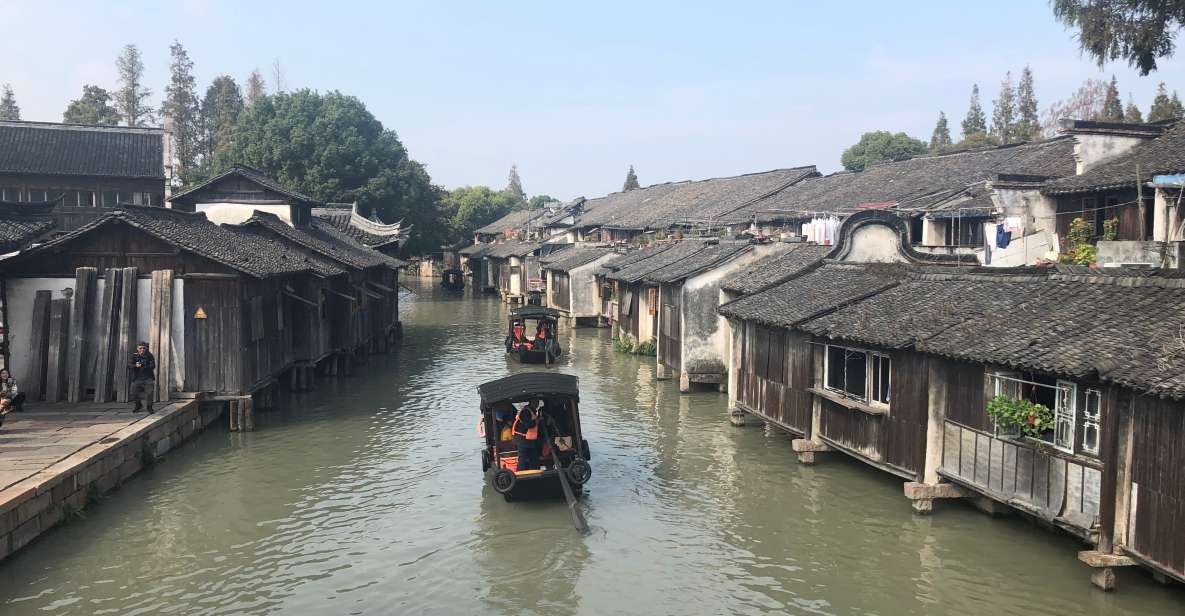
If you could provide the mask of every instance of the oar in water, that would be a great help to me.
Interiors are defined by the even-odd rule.
[[[557,471],[565,498],[576,528],[580,533],[588,533],[588,526],[582,514],[577,507],[577,501],[569,483],[566,470],[562,467],[553,441],[548,430],[543,425],[542,430],[545,442],[549,444],[549,448],[554,467]]]

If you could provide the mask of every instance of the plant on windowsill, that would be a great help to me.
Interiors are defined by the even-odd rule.
[[[1054,429],[1055,421],[1053,411],[1047,406],[1020,399],[1015,399],[999,394],[988,403],[986,411],[998,428],[1031,437],[1038,438]]]

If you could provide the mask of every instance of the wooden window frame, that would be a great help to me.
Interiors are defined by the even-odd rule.
[[[1082,432],[1081,451],[1086,454],[1096,456],[1100,453],[1101,435],[1102,393],[1100,389],[1089,387],[1085,389],[1082,416],[1083,427]],[[1094,443],[1092,447],[1088,446],[1087,434],[1093,427]],[[1094,411],[1090,409],[1094,400]]]
[[[656,316],[658,313],[658,287],[647,287],[647,292],[648,312],[650,316]]]
[[[824,390],[834,393],[843,397],[853,399],[872,407],[884,409],[890,409],[891,403],[892,355],[865,348],[825,343],[822,385]],[[864,355],[864,393],[862,397],[849,391],[846,387],[847,383],[847,362],[845,361],[845,374],[843,386],[835,387],[830,381],[831,348],[842,349],[845,353],[859,353]],[[889,381],[884,401],[874,399],[873,392],[874,383],[879,382],[879,371],[875,379],[873,373],[874,366],[881,362],[888,362]]]

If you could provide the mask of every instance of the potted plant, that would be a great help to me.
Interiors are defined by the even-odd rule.
[[[999,394],[988,403],[986,411],[1000,431],[1006,436],[1026,436],[1038,438],[1054,429],[1055,420],[1053,411],[1047,406],[1022,399],[1015,399]]]

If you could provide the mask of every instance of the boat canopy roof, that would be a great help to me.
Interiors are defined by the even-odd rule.
[[[557,319],[562,315],[556,310],[548,307],[532,306],[529,305],[515,308],[510,311],[510,319],[535,319],[544,318]]]
[[[505,401],[515,402],[539,396],[564,396],[579,399],[578,377],[571,375],[548,372],[524,372],[478,385],[483,407]]]

